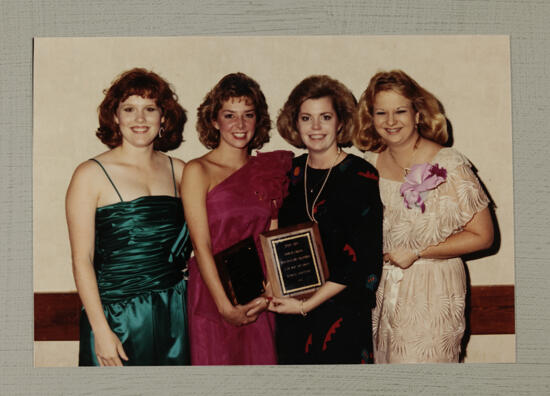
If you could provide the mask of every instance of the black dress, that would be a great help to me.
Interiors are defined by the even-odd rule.
[[[314,216],[318,223],[330,273],[329,281],[346,285],[345,289],[310,312],[304,317],[300,315],[277,315],[276,330],[277,353],[280,364],[306,364],[373,363],[371,310],[376,304],[375,295],[382,269],[382,207],[378,186],[378,173],[372,165],[355,155],[348,154],[346,158],[333,168],[313,210]],[[293,160],[289,193],[279,212],[279,228],[310,221],[306,212],[304,190],[304,167],[307,159],[305,154]],[[307,168],[308,201],[311,206],[329,170]]]

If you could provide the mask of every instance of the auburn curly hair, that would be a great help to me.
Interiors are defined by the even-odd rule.
[[[443,108],[435,96],[426,90],[404,72],[399,69],[386,72],[379,72],[372,77],[366,89],[359,100],[356,121],[355,133],[353,139],[355,145],[359,150],[380,152],[387,148],[382,139],[375,129],[373,119],[373,106],[376,95],[382,91],[393,90],[411,101],[414,111],[419,113],[418,131],[421,136],[440,144],[444,144],[448,141],[447,122]]]
[[[161,113],[164,119],[162,126],[164,130],[161,137],[156,137],[153,143],[154,150],[166,151],[176,149],[183,140],[183,130],[187,119],[186,112],[178,102],[177,96],[166,81],[157,74],[142,68],[134,68],[119,75],[109,88],[104,91],[105,97],[98,108],[99,124],[96,135],[102,142],[110,148],[114,148],[122,144],[122,136],[119,127],[114,118],[119,105],[132,95],[136,95],[155,100],[157,106],[161,109]]]
[[[232,98],[246,98],[251,101],[254,107],[256,116],[256,128],[254,136],[247,146],[249,152],[255,149],[259,149],[270,139],[269,132],[271,128],[271,122],[265,97],[260,88],[259,84],[244,73],[237,72],[226,75],[207,93],[202,103],[197,110],[197,119],[196,126],[200,142],[207,148],[212,149],[218,147],[220,139],[220,131],[214,127],[213,121],[217,119],[219,111],[223,105],[223,103]]]

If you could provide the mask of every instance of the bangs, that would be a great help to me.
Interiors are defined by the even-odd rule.
[[[142,98],[151,99],[158,101],[159,97],[156,87],[132,87],[126,90],[125,90],[123,94],[120,98],[120,102],[123,102],[129,98],[129,97],[134,95],[142,97]]]
[[[221,104],[222,106],[224,102],[229,101],[233,101],[240,102],[244,100],[245,105],[249,106],[253,106],[256,107],[256,104],[251,95],[235,95],[230,92],[231,93],[227,93],[221,97]]]
[[[126,100],[129,97],[135,95],[150,99],[157,101],[160,97],[160,87],[157,81],[146,75],[142,75],[127,79],[119,85],[115,96],[120,98],[121,102]]]

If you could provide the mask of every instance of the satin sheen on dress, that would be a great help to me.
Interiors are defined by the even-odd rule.
[[[275,151],[251,156],[246,164],[213,188],[207,195],[206,203],[213,255],[250,236],[254,237],[265,272],[265,267],[258,238],[259,234],[269,229],[271,219],[276,218],[284,197],[287,193],[288,183],[287,173],[291,166],[293,153],[286,151]],[[239,327],[234,326],[226,322],[219,313],[206,285],[202,280],[195,258],[189,261],[189,288],[188,293],[191,359],[191,365],[256,365],[277,363],[274,338],[274,315],[270,312],[263,312],[254,323]]]
[[[189,248],[188,230],[184,220],[182,204],[179,197],[165,196],[144,196],[131,201],[123,201],[96,209],[96,236],[94,262],[100,295],[107,321],[120,340],[129,359],[124,365],[180,365],[189,364],[189,354],[185,300],[186,284],[182,273]],[[80,324],[80,345],[79,366],[99,365],[95,354],[93,334],[86,313],[83,309]]]

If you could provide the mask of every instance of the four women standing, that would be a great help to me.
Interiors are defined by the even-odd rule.
[[[307,153],[291,161],[291,152],[251,153],[269,140],[270,120],[265,98],[256,82],[240,72],[223,77],[199,105],[197,127],[200,141],[212,151],[186,165],[157,152],[178,147],[186,117],[167,84],[155,74],[138,68],[123,74],[110,88],[100,108],[100,137],[112,150],[78,166],[67,194],[67,211],[76,284],[85,309],[81,325],[81,364],[188,364],[186,311],[190,317],[191,364],[366,363],[373,361],[372,328],[375,362],[424,362],[457,361],[464,328],[465,275],[460,255],[488,247],[492,241],[492,226],[487,199],[465,157],[454,150],[440,147],[447,139],[445,118],[436,99],[401,71],[376,74],[361,99],[357,118],[355,97],[343,84],[327,76],[309,76],[294,88],[278,117],[277,126],[284,139],[297,148],[307,148]],[[318,222],[330,272],[330,280],[306,300],[260,296],[245,305],[233,305],[224,292],[213,255],[251,236],[258,245],[258,235],[264,231],[308,221]],[[180,274],[188,247],[181,203],[176,196],[181,178],[181,195],[195,255],[189,262],[188,309],[185,305],[185,282]],[[353,141],[359,148],[373,151],[365,156],[373,165],[341,150]],[[276,347],[274,314],[266,309],[277,312]],[[382,202],[385,212],[382,235]]]

